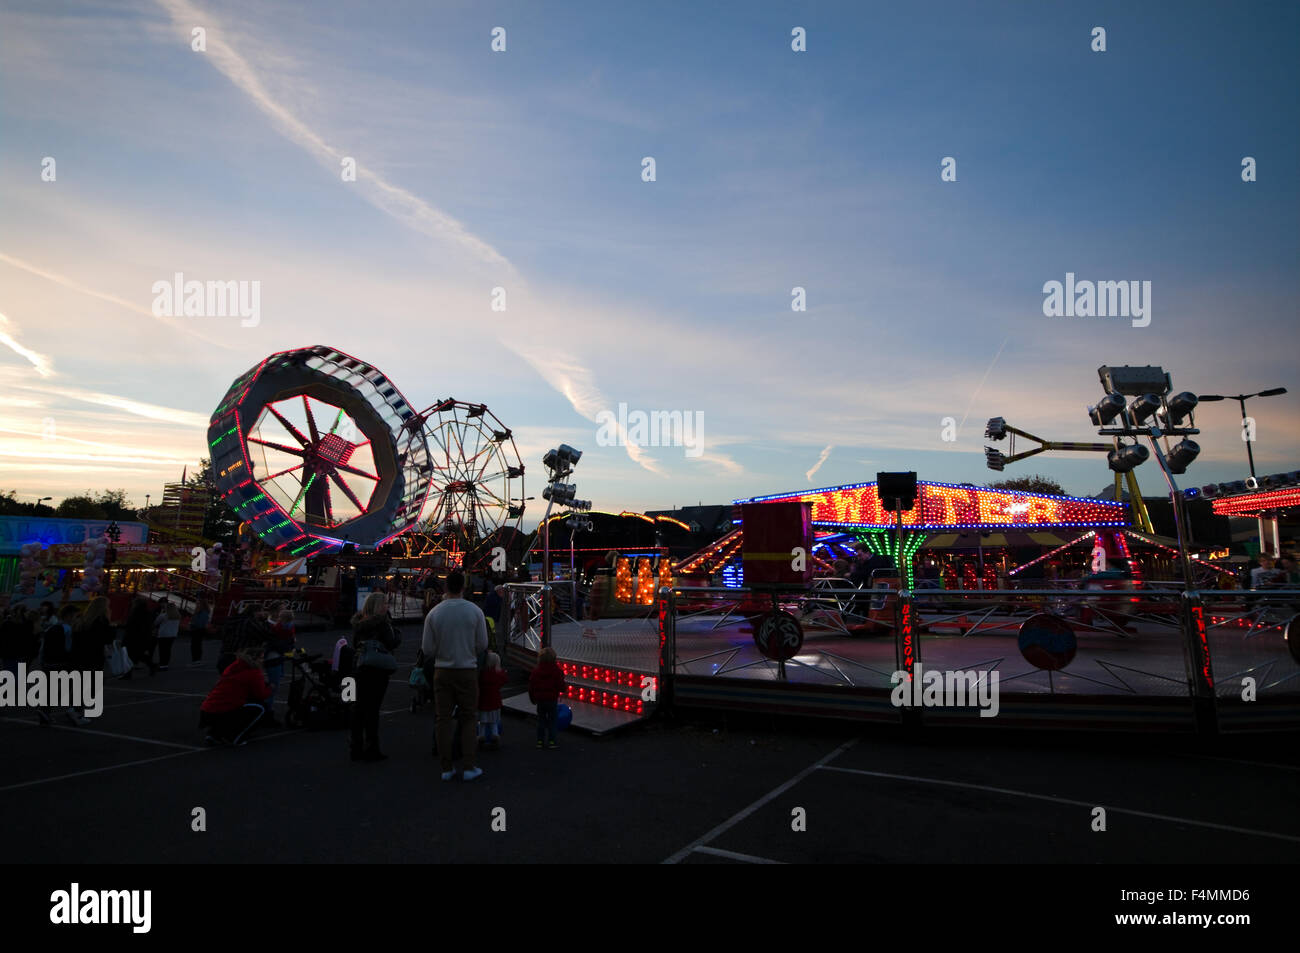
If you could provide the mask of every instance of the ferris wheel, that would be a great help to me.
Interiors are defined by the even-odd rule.
[[[512,433],[485,405],[448,398],[422,411],[423,431],[428,448],[432,488],[423,512],[418,537],[410,540],[414,556],[440,554],[448,565],[480,566],[491,559],[491,550],[498,545],[506,546],[518,531],[524,511],[524,469]]]

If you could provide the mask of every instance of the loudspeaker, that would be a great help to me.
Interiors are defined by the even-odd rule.
[[[909,511],[913,509],[917,494],[917,476],[915,471],[907,472],[877,472],[877,492],[884,508],[890,511]]]

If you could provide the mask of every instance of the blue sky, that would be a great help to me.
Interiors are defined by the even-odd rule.
[[[874,9],[859,4],[355,3],[290,4],[153,0],[108,5],[10,0],[0,19],[0,488],[38,496],[122,485],[140,501],[204,454],[204,423],[231,379],[271,351],[325,342],[382,367],[420,407],[444,396],[485,402],[513,429],[533,473],[544,450],[562,440],[586,450],[576,482],[599,509],[654,508],[868,479],[879,469],[917,469],[922,479],[985,482],[983,422],[995,414],[1047,438],[1089,440],[1098,364],[1164,364],[1179,390],[1226,393],[1288,385],[1295,394],[1253,402],[1260,473],[1300,467],[1295,279],[1300,253],[1296,173],[1300,8],[1293,4],[926,4]],[[155,319],[150,286],[180,270],[189,278],[261,281],[261,323],[246,329],[230,318]],[[1042,285],[1069,272],[1083,279],[1152,281],[1152,320],[1044,317]],[[705,449],[597,447],[597,413],[618,406],[703,413]],[[1232,404],[1200,412],[1202,456],[1188,474],[1195,484],[1243,476],[1246,462]],[[1051,474],[1073,492],[1092,493],[1109,482],[1102,458],[1049,455],[1007,470]],[[359,181],[341,182],[339,156],[356,157]],[[1241,182],[1242,156],[1257,158],[1258,182]],[[942,157],[957,159],[957,182],[940,182]],[[792,27],[807,29],[807,53],[790,50]],[[942,441],[943,417],[963,422],[955,442]],[[808,311],[791,312],[792,287],[807,289]],[[1092,27],[1107,29],[1107,52],[1090,50]],[[190,49],[192,27],[207,29],[207,52]],[[57,159],[57,181],[40,180],[42,157]],[[657,181],[641,181],[641,157],[655,157]],[[489,309],[495,286],[507,288],[507,312]],[[506,52],[489,49],[494,26],[507,29]],[[1146,490],[1162,482],[1152,462],[1139,472]]]

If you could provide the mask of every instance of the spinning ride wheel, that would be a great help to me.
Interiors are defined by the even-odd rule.
[[[263,542],[277,549],[288,548],[291,555],[313,555],[349,541],[364,549],[380,545],[415,525],[429,495],[433,474],[421,419],[391,382],[374,367],[327,346],[275,353],[235,381],[213,415],[209,430],[209,445],[218,492]]]

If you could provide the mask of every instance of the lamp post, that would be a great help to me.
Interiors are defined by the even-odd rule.
[[[52,500],[53,498],[51,495],[46,497],[40,498],[36,501],[35,505],[35,509],[39,509],[42,503]]]
[[[1255,397],[1275,396],[1287,393],[1287,389],[1283,387],[1276,387],[1252,394],[1226,395],[1200,395],[1198,399],[1203,402],[1208,402],[1228,400],[1238,400],[1241,411],[1243,430],[1243,438],[1247,448],[1251,478],[1256,476],[1251,446],[1253,435],[1246,436],[1247,419],[1245,401]]]

